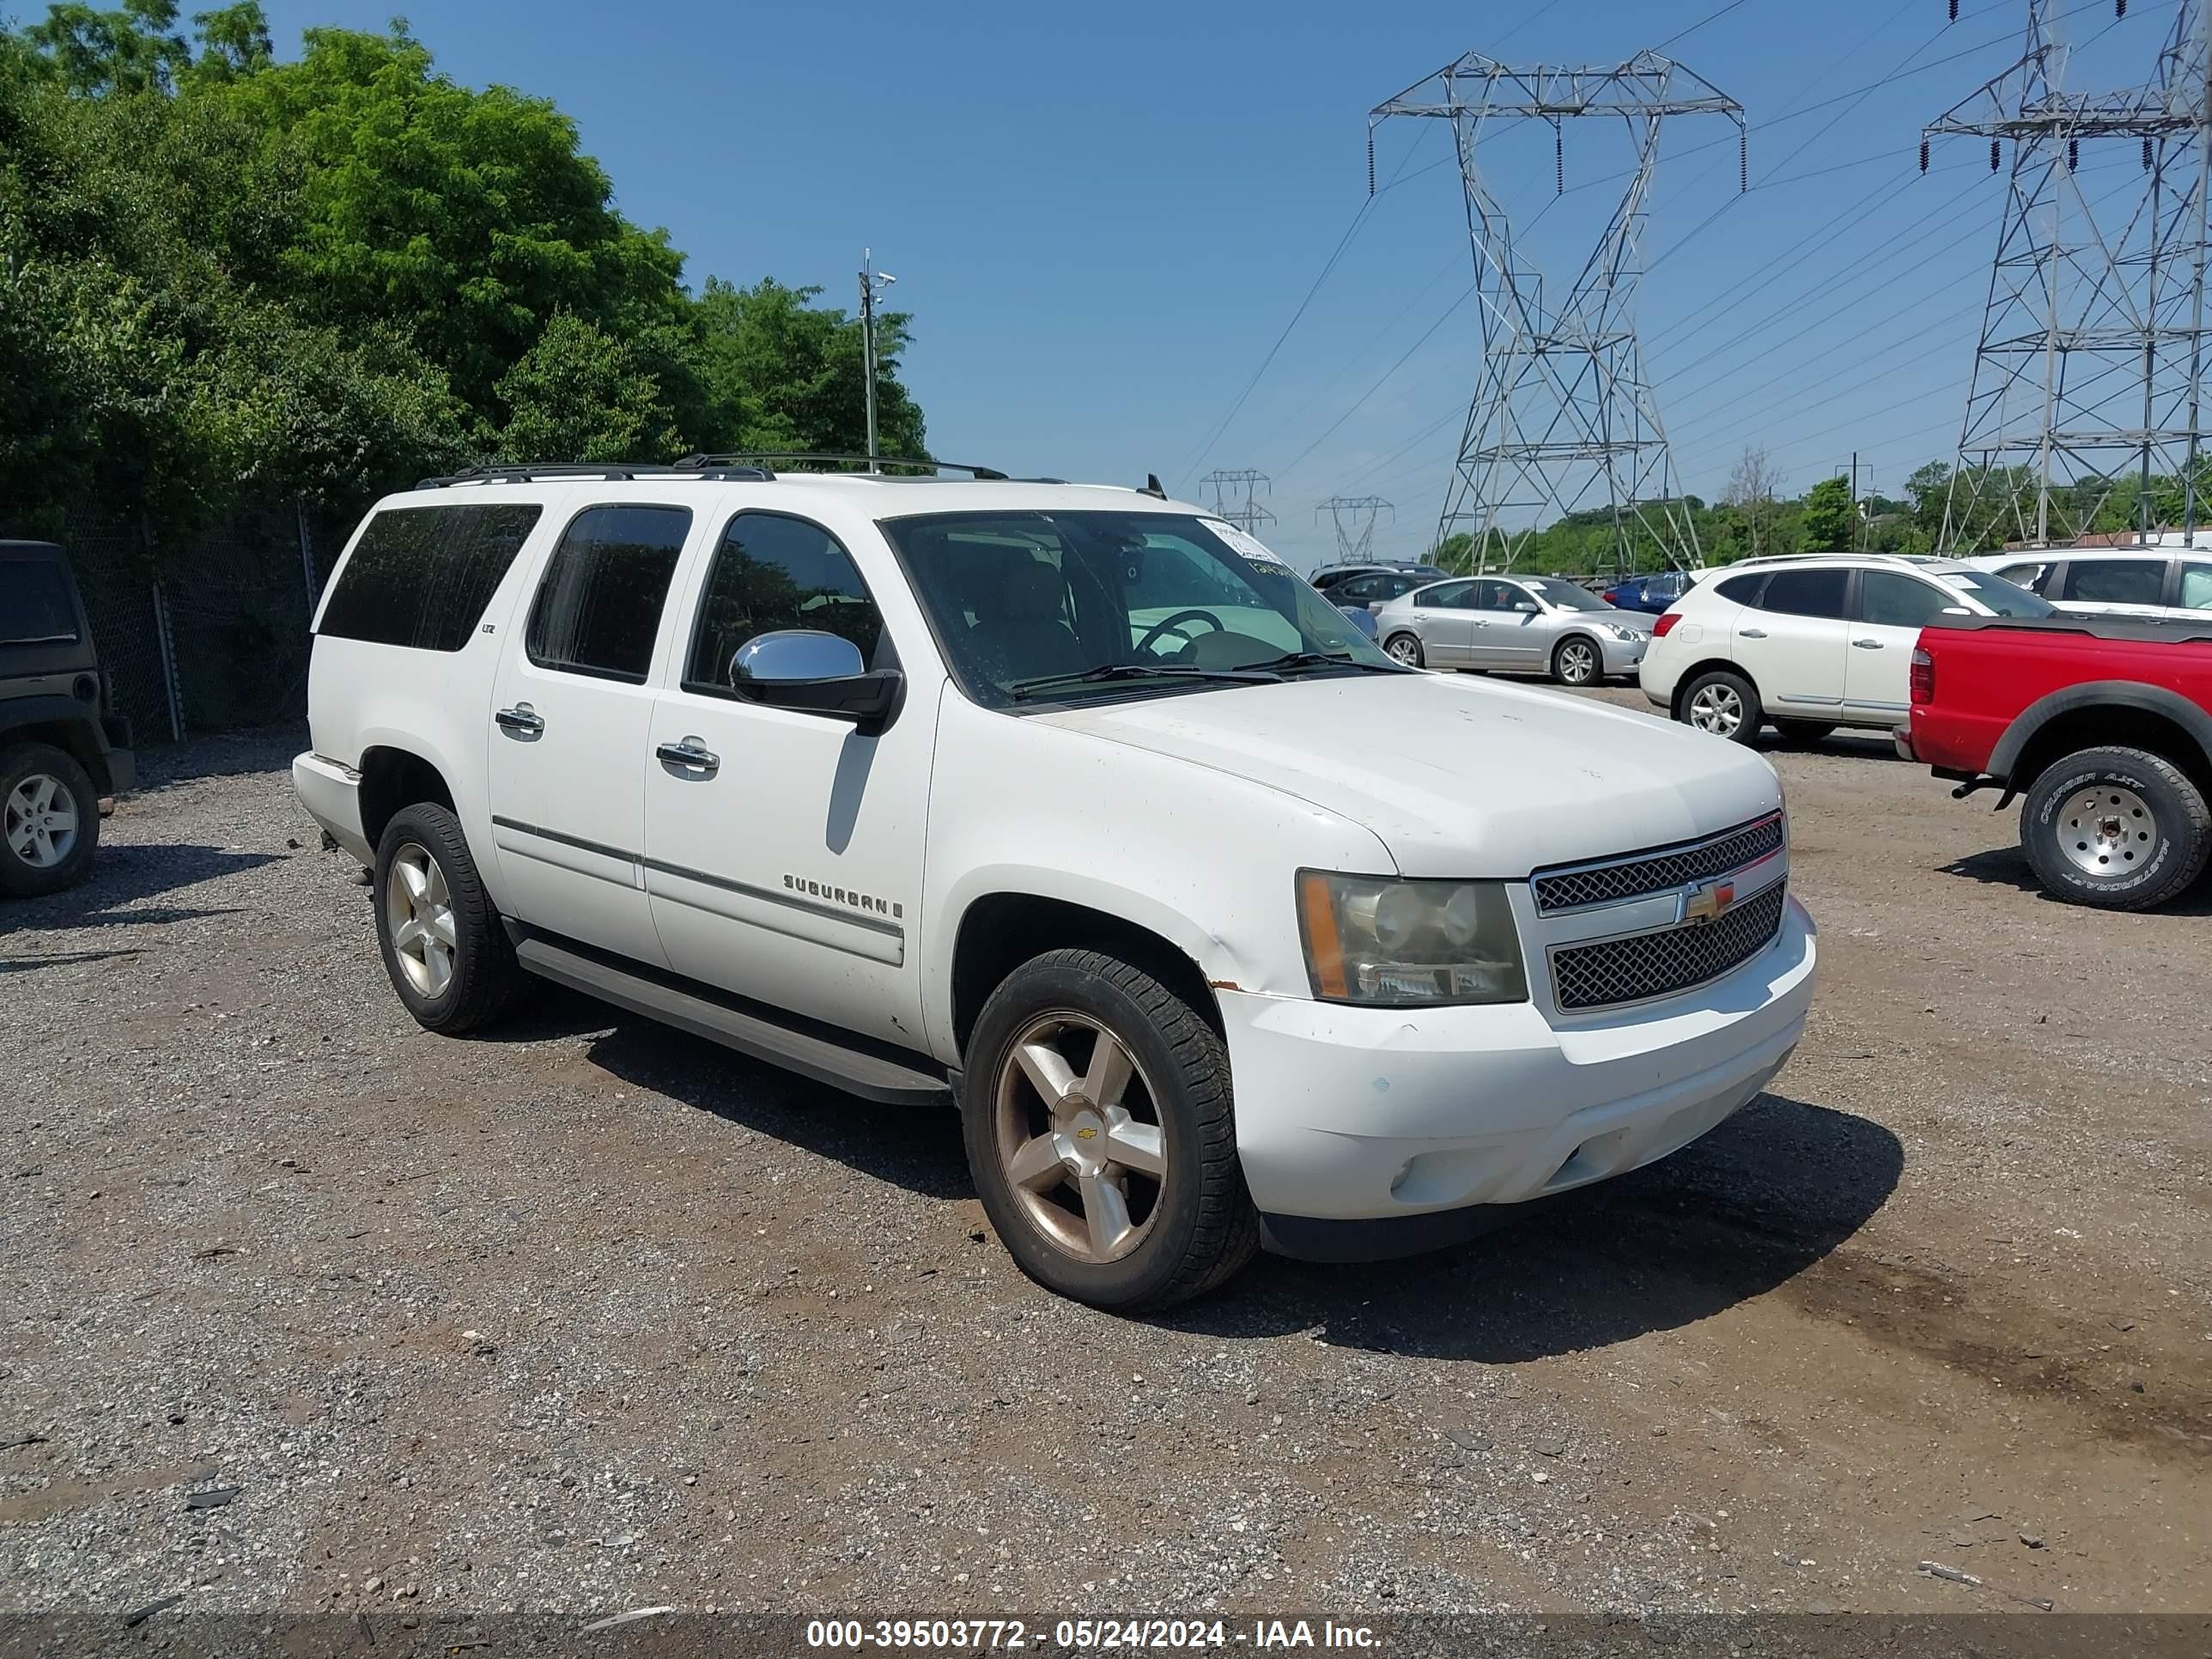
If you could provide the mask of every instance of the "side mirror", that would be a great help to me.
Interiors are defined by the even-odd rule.
[[[1968,617],[1972,614],[1966,607],[1952,605],[1943,607],[1942,613],[1946,616]]]
[[[1531,615],[1538,614],[1538,607],[1533,603],[1522,601],[1515,603],[1512,608],[1516,614]]]
[[[769,706],[854,720],[863,735],[872,735],[886,728],[896,709],[903,677],[896,670],[866,672],[858,647],[849,640],[824,631],[796,629],[766,633],[746,641],[733,653],[727,673],[731,689],[741,698]]]

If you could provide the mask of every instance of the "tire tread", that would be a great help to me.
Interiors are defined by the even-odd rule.
[[[2045,768],[2027,793],[2021,809],[2021,842],[2031,866],[2047,892],[2095,908],[2131,911],[2154,908],[2179,896],[2201,877],[2212,858],[2212,805],[2197,783],[2168,757],[2153,751],[2120,745],[2104,745],[2075,751]],[[2173,831],[2182,854],[2162,882],[2136,890],[2110,890],[2075,878],[2052,858],[2039,817],[2060,780],[2078,780],[2084,770],[2132,770],[2155,779],[2180,810],[2181,820]],[[2069,781],[2068,793],[2079,783]]]

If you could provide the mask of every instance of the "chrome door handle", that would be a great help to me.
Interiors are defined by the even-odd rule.
[[[1739,630],[1742,638],[1762,640],[1769,636],[1765,630],[1746,628]]]
[[[701,740],[695,737],[687,737],[679,742],[660,744],[655,750],[657,758],[667,764],[698,770],[711,775],[719,769],[720,760],[718,756],[706,749]]]
[[[520,735],[537,736],[544,731],[545,722],[526,702],[514,707],[497,710],[495,714],[495,723],[504,731]]]
[[[1884,648],[1883,642],[1876,639],[1861,638],[1852,641],[1853,645],[1858,648],[1878,650]]]

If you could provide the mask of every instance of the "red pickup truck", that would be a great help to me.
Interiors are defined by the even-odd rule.
[[[1898,751],[1958,784],[1959,798],[1986,787],[2002,787],[2001,808],[2021,795],[2021,845],[2046,890],[2069,902],[2118,909],[2143,909],[2175,897],[2204,872],[2212,844],[2212,616],[2197,624],[2102,618],[1963,618],[1924,629],[1911,659],[1910,725],[1896,729]]]

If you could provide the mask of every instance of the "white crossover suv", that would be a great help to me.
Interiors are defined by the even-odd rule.
[[[1893,729],[1909,715],[1911,659],[1923,626],[1942,616],[2048,617],[2054,608],[2033,593],[1960,561],[1905,556],[1836,553],[1747,560],[1702,575],[1656,621],[1638,676],[1647,701],[1698,729],[1748,744],[1771,720],[1786,740],[1815,742],[1839,726]]]
[[[349,544],[317,616],[309,696],[313,745],[294,770],[307,811],[372,872],[375,927],[396,994],[422,1026],[456,1035],[492,1020],[535,975],[880,1103],[957,1104],[978,1194],[1015,1261],[1051,1289],[1108,1308],[1159,1306],[1224,1280],[1261,1244],[1311,1258],[1373,1258],[1466,1237],[1500,1207],[1633,1170],[1699,1137],[1756,1096],[1801,1039],[1814,976],[1814,928],[1790,891],[1782,790],[1759,756],[1620,710],[1401,667],[1247,533],[1155,492],[1005,480],[789,473],[736,458],[670,466],[496,469],[426,483],[378,503]]]

